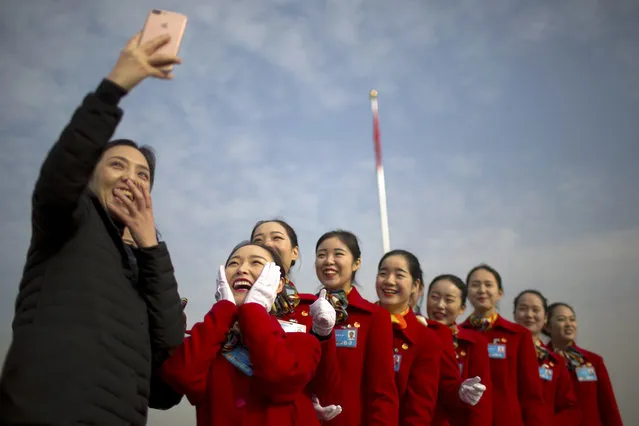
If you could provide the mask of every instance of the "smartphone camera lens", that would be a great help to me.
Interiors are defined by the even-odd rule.
[[[153,9],[152,12],[153,14],[160,15],[161,13],[161,11],[156,9]]]

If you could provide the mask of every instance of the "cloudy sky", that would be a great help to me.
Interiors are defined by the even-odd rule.
[[[140,29],[151,7],[184,12],[190,19],[181,52],[183,63],[172,82],[147,81],[123,101],[125,115],[116,135],[155,146],[159,159],[154,201],[159,228],[170,247],[183,296],[189,297],[189,323],[199,320],[211,305],[216,269],[234,244],[247,237],[256,220],[282,216],[299,231],[302,259],[294,281],[306,292],[316,288],[313,247],[320,234],[337,227],[352,230],[362,239],[363,267],[359,280],[366,297],[374,300],[373,276],[382,253],[368,94],[371,87],[379,90],[383,153],[387,184],[392,247],[413,250],[420,258],[428,279],[444,271],[463,275],[477,262],[488,262],[502,272],[506,293],[501,310],[510,319],[513,298],[522,288],[540,288],[550,299],[573,303],[580,319],[579,344],[605,356],[626,424],[639,424],[635,401],[638,351],[636,341],[624,342],[636,320],[639,268],[639,119],[639,1],[556,0],[527,2],[504,0],[418,1],[342,0],[324,1],[269,0],[92,2],[69,0],[34,2],[4,0],[0,20],[0,79],[3,97],[0,118],[0,195],[3,200],[0,225],[0,358],[10,341],[13,307],[29,238],[29,198],[41,161],[83,96],[107,74],[128,38]],[[179,408],[151,415],[151,425],[194,424],[194,409],[184,402]]]

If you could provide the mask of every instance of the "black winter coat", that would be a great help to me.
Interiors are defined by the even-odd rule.
[[[158,368],[170,349],[179,345],[184,338],[184,326],[177,287],[169,254],[164,243],[152,248],[132,250],[122,242],[122,229],[115,224],[97,199],[86,189],[93,171],[123,114],[117,105],[125,91],[105,79],[95,92],[87,95],[44,162],[32,197],[32,237],[16,303],[12,342],[7,354],[0,381],[0,425],[146,425],[149,399],[157,399],[158,408],[165,408],[179,401],[179,396],[169,404],[162,398],[167,389],[153,377],[155,388],[151,389],[153,370]]]

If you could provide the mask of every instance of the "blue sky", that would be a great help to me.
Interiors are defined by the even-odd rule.
[[[85,2],[68,0],[32,3],[8,0],[0,17],[0,78],[3,95],[0,154],[0,195],[3,199],[0,226],[0,266],[5,280],[0,289],[0,357],[10,341],[13,306],[29,239],[29,199],[41,161],[83,96],[107,74],[128,38],[141,27],[151,7],[184,12],[190,19],[181,52],[183,63],[172,82],[147,81],[122,102],[126,114],[116,134],[156,147],[159,159],[154,199],[158,224],[172,254],[182,294],[191,300],[187,310],[190,323],[200,319],[212,303],[216,270],[234,244],[248,236],[255,221],[275,216],[286,218],[299,232],[302,264],[294,273],[295,282],[306,292],[316,289],[313,246],[321,233],[337,227],[353,230],[361,239],[364,263],[359,279],[366,297],[375,300],[373,282],[376,264],[382,254],[368,91],[378,89],[392,247],[412,250],[419,256],[428,279],[445,271],[463,275],[478,262],[489,262],[502,272],[506,293],[501,309],[509,319],[514,295],[526,287],[539,288],[551,299],[573,303],[580,321],[579,343],[606,357],[626,424],[639,424],[634,398],[638,351],[636,341],[621,347],[624,337],[635,333],[639,247],[639,167],[639,26],[639,3],[632,1],[565,0],[522,2],[498,0],[442,2],[401,0],[394,3],[376,0],[294,1],[290,0]],[[194,410],[185,403],[167,413],[152,413],[151,425],[194,424]]]

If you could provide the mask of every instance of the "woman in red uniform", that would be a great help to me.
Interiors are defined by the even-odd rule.
[[[334,329],[341,375],[343,413],[330,423],[339,426],[398,426],[399,401],[394,379],[393,336],[391,321],[387,311],[365,300],[353,285],[356,272],[361,266],[361,253],[356,236],[347,231],[337,230],[326,233],[320,237],[316,245],[316,256],[315,263],[316,273],[321,283],[329,291],[329,300],[337,312],[337,321]]]
[[[581,414],[578,408],[570,374],[562,357],[551,351],[541,341],[540,336],[545,325],[547,308],[547,300],[538,290],[524,290],[514,300],[514,318],[517,323],[525,327],[531,332],[536,350],[539,369],[539,375],[542,381],[544,397],[549,417],[553,419],[553,425],[560,426],[579,426],[581,422]]]
[[[331,420],[341,413],[341,393],[339,367],[337,359],[336,343],[332,329],[335,321],[333,313],[332,323],[328,326],[317,323],[313,324],[313,319],[318,315],[310,315],[318,298],[311,294],[298,293],[294,284],[290,279],[290,270],[295,264],[299,256],[299,247],[297,233],[288,223],[280,219],[271,219],[257,222],[251,233],[251,242],[271,247],[279,254],[287,277],[282,290],[278,294],[270,314],[277,316],[285,331],[314,332],[319,336],[322,348],[322,355],[316,376],[311,385],[311,389],[314,395],[314,403],[319,419],[325,421]]]
[[[531,334],[528,330],[501,317],[497,311],[497,302],[503,297],[503,287],[501,277],[497,271],[488,265],[479,265],[470,271],[467,278],[468,299],[474,309],[474,313],[459,327],[471,329],[481,332],[488,342],[488,355],[490,359],[494,426],[546,426],[550,424],[544,404],[541,381],[539,377],[536,356]]]
[[[490,373],[487,343],[484,337],[479,333],[469,329],[457,327],[456,322],[458,317],[463,314],[466,308],[467,289],[463,281],[455,275],[446,274],[435,277],[428,287],[426,301],[427,312],[430,319],[437,321],[449,327],[454,337],[454,345],[457,363],[462,379],[467,379],[473,377],[480,377],[483,383],[487,388],[478,404],[471,408],[463,424],[470,426],[492,426],[492,404],[490,380]],[[444,426],[449,422],[443,422]]]
[[[581,348],[575,344],[577,332],[577,322],[574,310],[568,305],[564,303],[554,303],[548,307],[547,330],[545,331],[551,339],[549,349],[556,352],[564,357],[572,378],[574,388],[582,414],[582,426],[623,426],[610,378],[604,363],[603,358],[599,355]]]
[[[403,250],[394,250],[385,254],[379,262],[376,283],[376,289],[380,305],[389,312],[393,324],[395,380],[400,400],[400,413],[399,424],[403,426],[432,425],[437,398],[442,349],[441,341],[434,331],[420,323],[409,306],[411,294],[417,291],[420,282],[421,268],[418,260],[413,254]]]
[[[243,243],[236,247],[218,273],[216,299],[218,300],[201,323],[196,324],[184,342],[162,366],[162,378],[177,391],[184,393],[197,410],[197,426],[254,425],[319,425],[307,387],[315,375],[321,356],[321,347],[318,338],[308,333],[286,333],[275,316],[268,315],[276,296],[283,286],[285,276],[283,266],[278,254],[272,249],[252,243]]]

